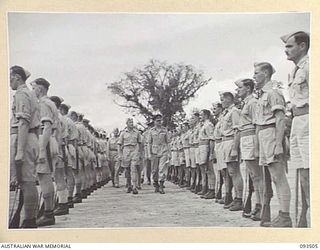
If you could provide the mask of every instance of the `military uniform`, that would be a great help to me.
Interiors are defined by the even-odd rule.
[[[191,184],[190,182],[192,181],[190,179],[191,175],[191,171],[190,150],[190,138],[189,140],[190,134],[190,128],[189,130],[182,134],[181,137],[181,141],[184,153],[185,161],[185,176],[187,184],[185,185],[189,188]]]
[[[231,183],[226,184],[227,193],[229,193],[225,195],[227,196],[224,208],[227,208],[231,211],[238,211],[243,209],[242,205],[243,187],[243,181],[240,170],[239,161],[239,155],[236,155],[236,157],[232,157],[232,151],[240,152],[236,147],[235,142],[235,135],[236,131],[239,127],[239,120],[240,112],[238,108],[233,104],[227,108],[221,121],[221,129],[223,137],[222,147],[224,156],[224,160],[227,165],[227,171],[231,178],[234,186],[235,195],[235,199],[231,202]]]
[[[138,183],[139,176],[138,178],[139,171],[138,168],[141,163],[141,153],[140,149],[141,143],[141,135],[139,131],[135,129],[129,130],[127,127],[125,130],[121,132],[118,142],[118,144],[122,149],[122,159],[121,157],[122,163],[122,167],[126,168],[128,171],[129,176],[127,176],[129,181],[128,180],[129,187],[130,189],[131,183],[131,179],[133,180],[132,181],[134,193],[137,193]]]
[[[111,168],[114,169],[114,177],[113,175],[115,187],[119,187],[119,183],[120,165],[120,161],[118,153],[118,149],[117,149],[119,137],[112,137],[108,140],[107,145],[107,158],[109,159],[110,165]]]
[[[148,183],[149,186],[151,183],[151,164],[150,157],[148,151],[148,145],[147,141],[149,132],[150,132],[150,128],[149,128],[143,133],[142,137],[143,151],[143,159],[144,169],[144,173],[147,177]]]
[[[163,127],[158,128],[156,127],[152,127],[154,128],[150,129],[150,133],[148,138],[148,142],[151,155],[151,165],[154,184],[157,192],[159,187],[158,181],[160,181],[160,187],[163,191],[163,184],[166,178],[168,159],[168,149],[169,151],[168,144],[170,143],[167,129]],[[165,192],[160,192],[163,193]]]
[[[21,168],[21,181],[20,185],[24,195],[24,220],[22,226],[24,228],[36,227],[36,221],[35,221],[38,202],[38,193],[35,185],[36,177],[36,165],[39,151],[38,142],[38,131],[40,124],[40,114],[38,102],[35,96],[28,88],[25,84],[18,87],[13,98],[12,115],[10,125],[10,148],[11,146],[10,154],[11,158],[10,165],[11,167],[10,172],[11,182],[16,181],[16,171],[15,158],[18,150],[24,151],[23,162]],[[19,125],[21,118],[28,124],[28,133],[25,148],[22,148],[21,142],[18,141]]]

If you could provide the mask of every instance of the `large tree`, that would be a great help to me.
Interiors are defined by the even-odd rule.
[[[118,105],[127,109],[130,113],[142,115],[146,119],[152,118],[154,114],[158,113],[162,114],[167,125],[172,125],[177,119],[181,119],[185,114],[183,108],[199,89],[209,83],[211,78],[205,80],[203,73],[199,70],[195,69],[192,65],[187,65],[182,63],[170,65],[170,64],[156,60],[150,60],[147,64],[140,69],[135,69],[129,72],[123,74],[119,81],[107,83],[108,87],[118,98],[121,102],[115,101]]]

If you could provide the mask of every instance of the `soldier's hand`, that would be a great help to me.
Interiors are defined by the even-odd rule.
[[[274,155],[275,159],[279,159],[284,152],[283,150],[283,146],[280,144],[276,144],[274,151]]]
[[[233,149],[232,148],[230,155],[231,159],[236,159],[238,157],[238,153],[237,150]]]
[[[23,161],[21,160],[17,160],[19,161],[15,161],[16,171],[16,180],[18,184],[21,184],[22,180],[22,171]]]

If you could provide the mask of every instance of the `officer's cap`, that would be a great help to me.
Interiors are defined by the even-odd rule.
[[[309,36],[309,33],[303,31],[299,31],[297,32],[292,32],[286,35],[280,37],[281,40],[285,43],[293,36],[298,35],[296,34],[301,34]]]
[[[163,118],[161,114],[156,114],[153,118],[153,120],[162,119]]]

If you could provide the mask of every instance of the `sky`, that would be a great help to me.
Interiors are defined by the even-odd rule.
[[[212,78],[210,83],[198,91],[196,97],[191,100],[185,108],[188,115],[193,108],[210,108],[213,102],[219,101],[218,91],[235,91],[234,81],[241,78],[252,78],[254,62],[269,61],[277,71],[272,78],[287,84],[288,75],[294,67],[292,62],[286,60],[283,42],[279,39],[282,35],[301,30],[309,32],[310,26],[310,15],[306,13],[249,13],[237,14],[233,13],[223,14],[212,13],[208,14],[189,14],[95,13],[36,13],[10,12],[8,16],[9,54],[9,65],[19,65],[27,69],[31,74],[28,83],[39,77],[46,78],[51,84],[48,94],[62,96],[66,103],[71,105],[73,110],[83,113],[95,127],[111,132],[114,127],[125,127],[125,119],[131,115],[115,104],[116,97],[108,89],[106,84],[119,80],[123,73],[141,67],[151,59],[163,60],[169,63],[181,63],[190,64],[203,71],[206,78]],[[142,117],[135,117],[135,122],[144,121]]]

